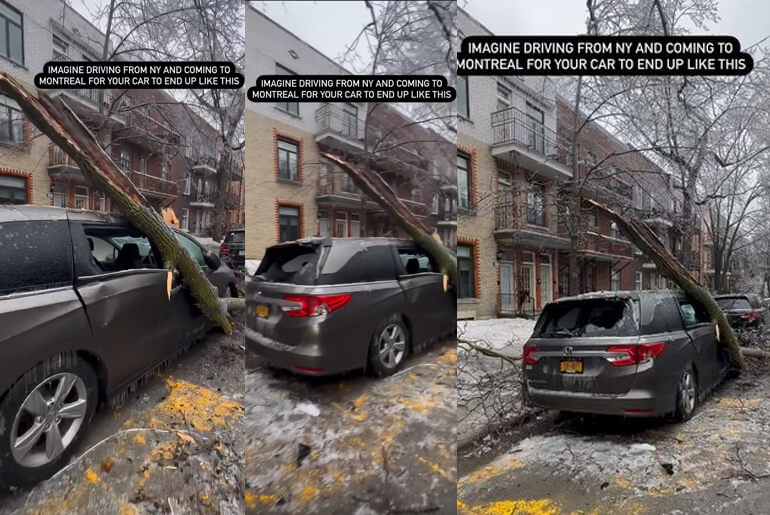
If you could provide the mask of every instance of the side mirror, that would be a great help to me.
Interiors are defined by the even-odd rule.
[[[221,260],[218,255],[212,252],[206,252],[204,255],[204,259],[207,266],[212,270],[217,270],[221,265]]]

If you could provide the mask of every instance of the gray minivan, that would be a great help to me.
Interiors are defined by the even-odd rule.
[[[456,297],[453,289],[444,290],[443,277],[433,259],[412,240],[377,238],[310,238],[276,245],[268,248],[254,276],[246,285],[246,346],[273,364],[301,374],[328,375],[365,367],[378,376],[393,374],[401,365],[407,354],[456,331]]]
[[[523,348],[523,360],[525,387],[529,401],[537,405],[566,411],[629,416],[658,416],[673,413],[680,422],[691,417],[699,400],[721,382],[730,367],[725,353],[718,345],[715,328],[704,308],[680,292],[666,291],[637,291],[633,292],[599,292],[561,299],[547,305],[539,317],[532,335]]]
[[[123,218],[103,213],[26,205],[22,206],[0,206],[0,385],[0,484],[31,485],[47,478],[63,466],[87,428],[99,402],[114,397],[201,336],[212,324],[202,315],[180,280],[173,285],[170,300],[167,291],[167,275],[160,254],[147,237]],[[222,297],[236,292],[234,273],[187,234],[175,230],[176,237],[201,266]]]

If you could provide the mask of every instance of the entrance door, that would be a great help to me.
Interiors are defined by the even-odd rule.
[[[513,312],[515,308],[514,291],[514,266],[512,261],[500,261],[500,271],[501,307],[501,312]]]
[[[540,304],[537,308],[540,310],[548,303],[552,301],[552,272],[550,263],[540,262]]]
[[[534,313],[535,305],[535,284],[534,263],[522,263],[521,268],[521,277],[520,308],[523,313]]]

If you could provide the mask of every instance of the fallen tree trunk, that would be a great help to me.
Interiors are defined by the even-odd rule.
[[[452,284],[457,285],[457,273],[456,256],[437,239],[432,236],[421,220],[414,215],[397,197],[386,183],[374,172],[365,168],[360,168],[332,154],[322,153],[324,157],[340,166],[353,180],[356,185],[372,200],[381,206],[388,216],[435,259],[444,274],[448,275]]]
[[[719,342],[726,350],[731,361],[741,369],[745,368],[745,363],[734,332],[720,308],[708,290],[699,284],[686,268],[677,260],[646,224],[639,220],[627,217],[608,207],[594,200],[586,199],[591,205],[607,215],[617,223],[630,241],[655,263],[658,270],[674,281],[693,299],[701,304],[718,327]]]
[[[72,110],[60,98],[52,99],[42,92],[37,99],[8,74],[0,71],[0,92],[15,100],[25,115],[38,129],[77,163],[86,181],[93,187],[107,194],[128,220],[145,234],[161,253],[166,267],[171,270],[176,267],[204,315],[217,324],[228,334],[232,334],[232,326],[224,304],[220,303],[216,290],[206,277],[199,265],[179,243],[174,234],[159,214],[152,209],[147,201],[134,185],[121,171],[99,144],[95,137]]]

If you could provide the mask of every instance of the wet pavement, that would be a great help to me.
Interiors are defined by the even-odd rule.
[[[328,378],[308,378],[269,368],[260,358],[247,353],[246,396],[246,505],[249,513],[332,513],[337,514],[428,513],[456,513],[456,353],[455,340],[434,345],[409,359],[401,372],[389,378],[377,379],[359,372]]]
[[[753,369],[726,383],[704,402],[691,420],[682,424],[658,420],[651,421],[598,417],[562,417],[550,412],[541,417],[539,433],[510,442],[502,451],[491,456],[477,456],[467,450],[459,453],[458,513],[468,515],[497,514],[545,514],[556,515],[570,513],[599,514],[770,513],[770,448],[767,444],[770,427],[770,379],[762,374],[770,364],[753,363]]]
[[[242,319],[238,318],[232,337],[214,329],[167,368],[129,395],[120,407],[103,407],[96,415],[86,436],[69,465],[49,480],[31,489],[0,493],[0,512],[26,514],[73,513],[113,513],[123,515],[157,513],[244,513],[243,469],[243,380]]]

